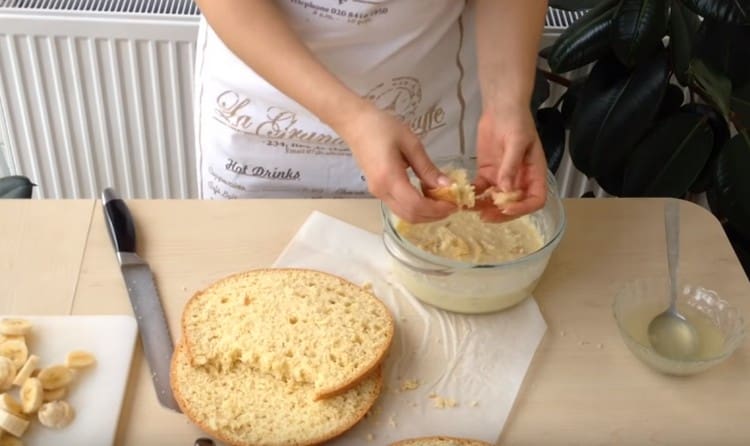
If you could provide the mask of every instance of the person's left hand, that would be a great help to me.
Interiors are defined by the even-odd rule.
[[[522,195],[519,201],[509,203],[500,209],[491,204],[479,208],[482,219],[489,221],[507,221],[535,211],[545,206],[547,191],[547,164],[545,155],[528,105],[499,106],[486,107],[478,124],[477,145],[477,175],[474,182],[477,195],[492,186],[503,192],[521,191]]]

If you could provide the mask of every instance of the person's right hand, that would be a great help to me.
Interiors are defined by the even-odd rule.
[[[435,221],[446,217],[456,210],[453,204],[424,197],[410,182],[406,171],[410,166],[425,187],[432,188],[450,185],[450,181],[431,161],[417,136],[402,122],[391,115],[372,106],[368,106],[335,129],[350,147],[357,163],[363,171],[370,193],[384,202],[392,212],[402,219],[412,223]]]

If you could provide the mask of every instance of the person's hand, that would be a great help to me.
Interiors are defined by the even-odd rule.
[[[520,105],[507,107],[489,107],[483,113],[478,125],[477,144],[477,174],[474,184],[478,194],[491,187],[503,192],[522,191],[520,200],[506,204],[500,210],[492,204],[479,209],[482,219],[490,221],[506,221],[536,211],[544,206],[547,193],[547,166],[546,159],[529,107]]]
[[[363,171],[370,193],[383,201],[394,214],[411,223],[433,221],[445,218],[457,209],[453,204],[424,197],[410,182],[406,171],[410,166],[423,185],[430,187],[449,186],[451,181],[431,162],[418,137],[403,123],[389,114],[374,107],[368,107],[354,116],[350,116],[349,120],[336,130],[349,145],[358,164]]]

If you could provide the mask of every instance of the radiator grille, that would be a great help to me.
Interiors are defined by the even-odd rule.
[[[568,27],[585,14],[585,11],[567,11],[554,8],[549,8],[545,20],[545,27],[548,30],[563,30]]]
[[[64,11],[122,13],[145,14],[160,14],[190,16],[197,16],[199,12],[197,7],[192,0],[149,0],[145,1],[123,0],[7,0],[0,0],[0,7],[28,11]]]
[[[3,14],[0,8],[0,18],[4,25],[0,32],[0,112],[4,116],[11,164],[15,171],[28,176],[39,185],[37,195],[41,198],[94,198],[106,186],[116,187],[126,198],[187,198],[196,196],[192,115],[192,86],[197,18],[174,20],[148,18],[104,24],[96,20],[60,20],[47,16]],[[54,26],[71,22],[75,26]]]

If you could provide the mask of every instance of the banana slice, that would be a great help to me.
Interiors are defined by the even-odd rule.
[[[4,356],[0,356],[0,391],[8,390],[12,386],[16,372],[16,366],[12,360]]]
[[[26,342],[25,341],[25,336],[17,335],[4,335],[0,334],[0,343],[2,343],[8,340],[17,340]]]
[[[27,429],[30,423],[29,421],[17,415],[9,413],[3,410],[0,410],[0,429],[1,429],[17,437],[21,437]]]
[[[73,376],[73,371],[69,368],[63,365],[53,365],[40,371],[37,377],[45,390],[52,390],[67,386],[72,382]]]
[[[54,401],[63,399],[67,394],[67,387],[62,387],[52,390],[45,390],[43,398],[44,402]]]
[[[38,418],[41,424],[50,428],[60,429],[69,425],[73,420],[75,416],[75,413],[72,407],[65,401],[54,401],[42,405],[38,412]]]
[[[66,366],[69,368],[73,368],[77,369],[89,367],[95,363],[96,359],[94,355],[86,351],[80,350],[76,350],[68,353],[66,360]]]
[[[31,354],[28,358],[25,363],[17,373],[12,383],[13,385],[21,387],[25,381],[30,378],[32,374],[37,367],[40,359],[37,355]]]
[[[11,436],[4,436],[0,437],[0,446],[22,446],[24,445],[22,441],[18,438]]]
[[[10,339],[0,343],[0,355],[8,358],[12,360],[17,370],[20,369],[26,361],[28,357],[28,348],[25,341],[17,339]]]
[[[20,391],[20,396],[22,408],[25,414],[30,414],[36,412],[40,407],[42,405],[44,392],[41,381],[37,378],[28,378],[23,384]]]
[[[0,334],[6,335],[19,336],[25,336],[31,332],[32,324],[28,320],[15,318],[5,318],[0,321]]]
[[[0,395],[0,409],[15,415],[22,415],[23,411],[22,406],[10,393],[4,393]]]

